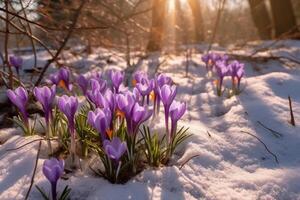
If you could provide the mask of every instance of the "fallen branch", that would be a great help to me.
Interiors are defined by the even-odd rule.
[[[262,122],[258,121],[257,122],[257,123],[267,130],[269,130],[275,137],[280,138],[278,137],[283,137],[283,134],[276,131],[264,125]]]
[[[179,166],[180,171],[182,169],[184,165],[194,158],[200,156],[199,154],[195,155],[194,155],[189,158]]]
[[[38,149],[36,157],[35,165],[31,180],[30,186],[26,194],[25,199],[26,200],[28,199],[32,186],[34,182],[34,179],[36,172],[38,162],[41,146],[41,140],[38,147]]]
[[[293,113],[292,105],[292,101],[290,96],[288,96],[289,102],[290,115],[291,117],[290,123],[294,126],[295,126],[295,121]]]
[[[277,156],[272,152],[271,152],[267,146],[261,139],[254,135],[250,133],[245,131],[241,131],[241,132],[249,135],[255,138],[262,144],[263,144],[263,145],[267,151],[269,153],[273,156],[277,164],[279,164],[279,162]]]

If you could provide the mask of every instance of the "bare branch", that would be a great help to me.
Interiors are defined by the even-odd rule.
[[[241,131],[241,132],[249,135],[255,138],[262,144],[263,144],[263,145],[267,151],[269,153],[273,156],[277,164],[279,164],[278,158],[277,157],[274,153],[270,151],[266,144],[259,138],[251,133],[250,133],[246,131]]]

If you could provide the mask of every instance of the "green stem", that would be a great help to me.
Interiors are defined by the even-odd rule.
[[[52,155],[53,154],[53,150],[51,145],[50,138],[52,134],[51,133],[51,127],[49,121],[47,124],[47,130],[46,137],[48,145],[49,151],[49,155]]]

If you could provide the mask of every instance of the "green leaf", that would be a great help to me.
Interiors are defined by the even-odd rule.
[[[42,197],[46,200],[50,200],[50,198],[48,196],[50,195],[46,195],[44,190],[36,185],[35,186],[40,193],[41,193]]]
[[[59,196],[59,200],[64,200],[69,199],[70,191],[71,193],[71,188],[70,188],[67,186],[66,186],[63,191],[60,197]]]

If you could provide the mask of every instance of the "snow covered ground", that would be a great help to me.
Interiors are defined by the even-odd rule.
[[[166,60],[160,67],[158,71],[169,74],[178,85],[179,93],[177,99],[188,103],[188,111],[179,125],[189,126],[193,137],[180,148],[173,161],[174,166],[157,169],[147,169],[124,185],[113,185],[101,178],[94,176],[86,170],[78,173],[68,179],[59,181],[59,186],[69,185],[72,189],[71,199],[107,200],[132,199],[164,199],[168,200],[193,199],[300,199],[300,67],[288,62],[284,64],[273,59],[268,61],[254,60],[246,60],[246,77],[243,82],[242,86],[244,90],[240,95],[229,98],[225,95],[221,98],[216,95],[212,78],[206,77],[205,67],[200,60],[201,55],[194,53],[189,66],[189,76],[185,77],[185,56],[163,55],[159,61]],[[38,138],[38,136],[31,138],[24,138],[16,134],[0,146],[0,200],[23,199],[29,187],[37,153],[38,141],[18,150],[6,151]],[[100,53],[103,57],[103,48],[98,52],[85,58],[70,59],[70,64],[76,63],[76,70],[80,73],[98,66],[108,69],[113,66],[123,68],[126,64],[118,57],[111,57],[114,64],[108,65],[99,60]],[[300,60],[300,42],[290,41],[279,42],[267,51],[260,52],[255,56],[288,56]],[[50,186],[41,171],[43,161],[46,157],[41,155],[38,165],[34,183],[46,189]],[[152,56],[142,62],[137,68],[153,72],[153,68],[147,68],[157,61],[157,56]],[[256,49],[258,45],[249,45],[241,50],[233,50],[229,52],[247,56]],[[288,99],[289,94],[293,101],[293,106],[296,123],[296,128],[288,122],[290,118]],[[29,199],[41,199],[40,193],[33,187]],[[279,164],[258,139],[241,131],[248,132],[259,138],[278,159]],[[269,130],[262,127],[259,122],[283,135],[276,138]],[[193,155],[199,155],[192,159],[179,170],[179,166]],[[0,130],[0,135],[7,134],[7,130]]]

